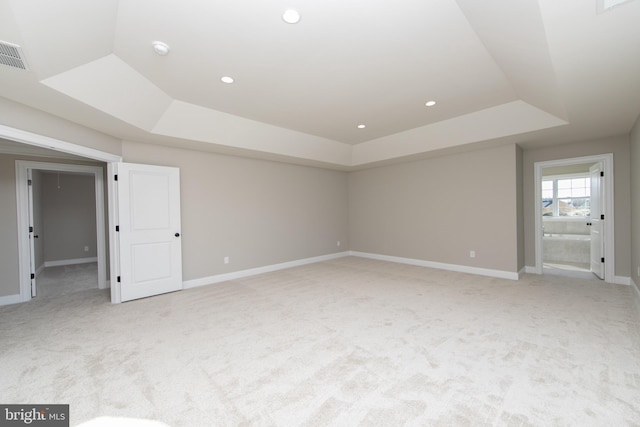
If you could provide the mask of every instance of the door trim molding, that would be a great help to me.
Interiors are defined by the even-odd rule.
[[[6,139],[28,145],[51,149],[57,151],[107,163],[107,171],[111,169],[113,164],[122,161],[122,156],[105,152],[80,145],[15,128],[0,124],[0,137]],[[111,180],[107,180],[108,184],[109,223],[113,223],[117,222],[117,212],[112,211],[113,191]],[[115,234],[110,228],[109,233],[111,273],[115,270],[114,263],[114,254],[117,249],[113,247],[116,246]],[[19,250],[18,254],[19,260],[22,253],[22,248],[20,248],[20,238],[19,240]],[[104,285],[108,286],[109,280]]]
[[[70,154],[104,162],[117,162],[122,160],[121,156],[108,153],[87,147],[67,142],[57,139],[6,126],[0,124],[0,137],[6,139],[32,146],[43,148]]]
[[[534,183],[535,187],[534,196],[535,220],[535,264],[534,268],[535,274],[543,274],[542,210],[540,201],[541,196],[542,172],[543,168],[577,164],[586,164],[602,162],[604,173],[604,183],[603,187],[604,193],[604,206],[606,218],[604,226],[604,238],[605,276],[604,280],[609,283],[615,283],[615,247],[614,224],[615,213],[614,210],[614,165],[612,152],[607,154],[588,156],[573,158],[535,162],[534,167]]]
[[[108,206],[109,230],[109,244],[110,266],[110,286],[111,304],[117,304],[121,303],[121,293],[120,284],[117,279],[120,271],[120,244],[119,239],[115,230],[115,226],[119,224],[119,218],[117,186],[115,182],[114,178],[117,173],[117,162],[108,162],[107,167]]]
[[[96,216],[97,258],[98,266],[98,288],[103,289],[107,288],[106,271],[107,266],[106,253],[106,227],[104,197],[104,169],[99,166],[93,166],[16,160],[16,193],[17,201],[18,245],[19,255],[18,259],[19,269],[19,277],[21,301],[31,301],[30,256],[29,234],[24,232],[29,226],[28,222],[29,214],[28,191],[27,179],[29,170],[41,170],[90,174],[94,176]]]

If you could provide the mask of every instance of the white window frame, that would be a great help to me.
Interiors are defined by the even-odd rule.
[[[589,216],[568,216],[564,217],[559,215],[559,206],[558,187],[556,184],[558,180],[572,179],[579,178],[586,178],[590,179],[589,173],[574,173],[570,174],[555,175],[545,176],[542,177],[542,182],[551,180],[554,181],[553,190],[553,216],[546,218],[551,218],[582,219],[589,218]],[[584,198],[582,197],[568,197],[569,199],[578,198]],[[542,201],[543,197],[541,197],[540,202]],[[568,199],[565,197],[561,199]]]

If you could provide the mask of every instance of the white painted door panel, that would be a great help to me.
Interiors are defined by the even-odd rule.
[[[175,168],[135,164],[119,163],[117,167],[118,183],[119,244],[120,254],[120,276],[121,302],[174,291],[182,289],[182,272],[179,169]]]
[[[604,266],[602,259],[604,251],[603,226],[603,220],[600,218],[603,213],[601,192],[602,190],[602,179],[601,174],[603,166],[599,163],[590,168],[591,195],[590,208],[591,213],[590,224],[590,244],[591,272],[601,279],[604,279]]]

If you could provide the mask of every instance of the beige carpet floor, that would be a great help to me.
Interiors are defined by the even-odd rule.
[[[518,282],[351,257],[330,261],[111,306],[108,291],[93,289],[40,298],[25,304],[0,307],[0,403],[70,403],[72,426],[99,416],[134,417],[161,421],[171,426],[498,426],[617,426],[640,425],[640,316],[632,287],[564,277],[527,275]]]
[[[84,263],[80,264],[50,267],[45,268],[37,277],[36,282],[37,296],[47,298],[53,296],[71,293],[89,289],[98,289],[98,278],[97,263]]]

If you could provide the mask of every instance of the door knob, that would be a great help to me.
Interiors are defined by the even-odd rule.
[[[176,232],[175,235],[175,237],[180,237],[180,233]]]

